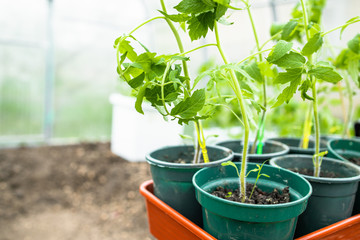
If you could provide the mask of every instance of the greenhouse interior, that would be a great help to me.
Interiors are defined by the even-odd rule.
[[[1,0],[0,8],[0,240],[127,239],[141,240],[206,239],[360,239],[360,1],[356,0],[122,0],[98,1],[40,0],[32,2],[24,0]]]

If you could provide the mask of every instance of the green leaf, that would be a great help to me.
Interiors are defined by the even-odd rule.
[[[188,57],[176,55],[173,56],[169,59],[174,60],[188,61],[191,59]]]
[[[285,24],[275,23],[274,22],[271,26],[270,31],[270,35],[273,36],[279,32],[284,28]]]
[[[352,18],[346,22],[346,24],[342,27],[340,32],[340,36],[342,36],[343,31],[350,25],[356,22],[359,22],[360,20],[360,16],[355,16],[357,17]]]
[[[131,61],[136,61],[134,60],[138,57],[137,56],[136,52],[135,52],[133,47],[130,45],[130,41],[128,41],[124,39],[123,39],[121,40],[120,41],[119,50],[121,54],[123,54],[127,52],[127,58]]]
[[[202,2],[209,6],[214,7],[216,6],[214,2],[216,1],[208,0],[202,0]]]
[[[201,90],[196,90],[192,95],[192,96],[187,98],[176,105],[171,111],[171,115],[174,116],[178,115],[183,118],[191,118],[196,116],[198,112],[202,109],[205,103],[205,90],[203,89],[199,89]]]
[[[145,95],[145,91],[147,87],[147,84],[146,84],[142,86],[137,94],[136,102],[135,103],[135,107],[136,111],[142,114],[144,114],[143,110],[142,109],[142,103]]]
[[[214,26],[215,16],[215,14],[211,12],[207,12],[201,14],[196,17],[194,17],[187,22],[188,23],[189,35],[192,41],[195,40],[202,38],[200,37],[205,37],[207,33],[209,28],[212,30]]]
[[[267,59],[268,62],[272,63],[275,61],[276,61],[282,57],[290,51],[292,47],[293,43],[284,41],[285,40],[280,40],[275,46],[273,50],[270,53]]]
[[[229,162],[225,162],[220,165],[225,166],[230,166],[234,167],[236,171],[238,176],[240,177],[240,175],[239,171],[237,167],[232,161],[227,161]]]
[[[260,83],[264,82],[263,81],[263,77],[262,77],[260,69],[256,61],[251,61],[250,63],[246,64],[245,68],[244,68],[247,73],[255,80]]]
[[[131,66],[142,69],[143,70],[147,73],[148,73],[151,71],[151,67],[154,61],[156,54],[157,53],[146,52],[141,54],[135,59],[135,60],[133,64],[131,64]]]
[[[298,86],[301,82],[301,74],[300,77],[297,78],[292,80],[290,84],[290,85],[283,90],[281,94],[277,97],[277,101],[276,102],[272,107],[273,108],[279,106],[285,102],[288,103],[291,99],[296,91]]]
[[[142,85],[143,82],[145,77],[145,73],[143,71],[140,75],[130,80],[128,83],[131,87],[135,89],[136,88]]]
[[[214,7],[208,5],[201,0],[182,0],[178,5],[174,7],[176,10],[182,13],[193,14],[197,14],[213,10]]]
[[[297,53],[291,51],[291,52],[285,55],[279,59],[275,61],[273,61],[273,63],[280,67],[285,68],[301,68],[305,64],[306,60],[301,54]]]
[[[307,92],[311,87],[311,82],[308,78],[307,80],[305,80],[302,84],[299,89],[300,92],[301,90],[301,96],[303,100],[307,99],[313,101],[314,99],[307,94]]]
[[[185,22],[189,20],[190,18],[191,20],[191,16],[187,14],[183,13],[184,14],[176,14],[170,15],[160,10],[157,10],[161,13],[167,18],[174,22]]]
[[[216,8],[215,13],[215,19],[218,20],[223,16],[224,16],[228,8],[224,6],[219,4]]]
[[[298,22],[293,20],[289,21],[283,28],[283,32],[281,34],[281,39],[285,40],[286,41],[292,40],[291,39],[291,38],[298,24]]]
[[[301,68],[296,68],[292,69],[286,69],[286,72],[282,72],[275,78],[274,83],[278,84],[284,84],[288,82],[298,81],[300,79],[301,81],[301,76],[303,72],[303,69]]]
[[[330,67],[321,66],[317,66],[309,71],[309,74],[317,78],[331,83],[335,83],[339,82],[342,78],[340,74],[336,72],[334,68]]]
[[[212,0],[215,2],[221,5],[224,5],[225,6],[229,4],[230,2],[230,0]]]
[[[357,54],[359,54],[360,52],[360,34],[357,34],[354,38],[349,41],[348,44],[347,43],[349,49],[353,52]]]
[[[311,55],[320,49],[323,43],[323,38],[320,33],[317,33],[307,42],[303,48],[301,53],[306,56],[310,56]]]

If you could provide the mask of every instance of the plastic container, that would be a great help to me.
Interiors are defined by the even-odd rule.
[[[173,162],[180,159],[192,161],[194,152],[194,146],[179,145],[177,146],[169,146],[158,149],[145,156],[150,165],[150,169],[153,181],[154,181],[154,194],[160,199],[193,222],[201,226],[202,222],[202,218],[201,207],[195,197],[195,190],[192,181],[193,175],[201,168],[219,165],[223,162],[230,161],[233,159],[233,152],[226,148],[219,146],[207,146],[208,155],[210,160],[210,163],[200,163],[196,164],[188,163],[177,163]]]
[[[296,232],[296,236],[302,236],[332,224],[350,217],[352,213],[359,180],[360,182],[360,168],[354,164],[347,162],[329,158],[323,158],[321,169],[321,171],[326,171],[333,172],[341,177],[336,178],[318,177],[304,175],[300,174],[310,182],[313,188],[313,192],[309,200],[307,209],[303,214],[299,216]],[[291,168],[296,169],[313,169],[312,156],[306,155],[297,155],[287,155],[271,159],[270,163],[272,166],[276,166],[287,169]]]
[[[183,132],[183,127],[179,125],[176,121],[172,121],[166,122],[161,115],[157,112],[155,108],[151,107],[149,103],[145,102],[143,104],[144,115],[137,112],[134,107],[135,102],[135,98],[121,95],[120,93],[110,94],[109,101],[113,105],[112,116],[111,145],[111,151],[115,154],[129,161],[145,161],[145,156],[148,152],[166,145],[175,145],[183,143],[178,134]]]
[[[360,214],[341,221],[311,233],[296,239],[297,240],[341,240],[339,239],[348,240],[356,240],[360,238]]]
[[[159,240],[217,240],[201,228],[183,216],[159,199],[153,194],[153,181],[149,180],[140,185],[140,192],[146,200],[146,204],[148,217],[149,228],[152,235]]]
[[[248,239],[267,240],[271,239],[284,240],[291,240],[293,239],[297,218],[305,209],[312,191],[311,184],[299,175],[287,170],[278,168],[268,165],[264,165],[262,169],[262,173],[268,174],[270,178],[260,178],[257,183],[257,186],[264,191],[271,191],[275,188],[281,190],[285,187],[289,187],[291,201],[287,203],[267,205],[248,204],[231,201],[217,197],[210,193],[218,186],[228,187],[232,189],[239,187],[239,179],[235,169],[230,166],[219,166],[201,169],[193,176],[193,181],[196,191],[196,197],[203,209],[203,226],[204,230],[216,238],[223,240],[244,239]],[[254,183],[258,173],[251,172],[247,178],[247,182]],[[247,166],[248,171],[257,167],[255,163],[248,163]],[[235,163],[239,169],[242,163]]]
[[[263,154],[250,154],[249,151],[247,155],[249,163],[250,162],[261,163],[274,157],[281,156],[287,154],[290,150],[288,146],[280,142],[267,140],[264,145],[263,148]],[[217,143],[218,146],[222,146],[231,149],[234,153],[234,162],[238,162],[241,160],[242,156],[242,148],[243,150],[242,144],[241,146],[242,141],[236,140],[226,140],[228,141],[224,141]],[[249,149],[251,148],[252,144],[252,142],[249,147]]]
[[[315,147],[314,149],[315,144],[313,140],[310,139],[309,142],[309,147],[306,149],[301,148],[299,147],[301,139],[300,138],[296,138],[278,137],[277,138],[273,138],[267,139],[279,142],[280,142],[287,145],[290,149],[289,154],[302,154],[313,155],[315,152]],[[326,145],[326,141],[321,141],[320,144],[320,152],[325,151],[327,146]]]

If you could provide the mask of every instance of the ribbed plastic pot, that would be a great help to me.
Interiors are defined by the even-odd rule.
[[[239,187],[239,179],[234,168],[230,166],[221,166],[206,168],[198,171],[193,177],[193,181],[196,191],[196,197],[203,209],[203,228],[214,237],[221,240],[244,239],[267,239],[288,240],[293,239],[297,218],[305,209],[307,204],[307,200],[311,194],[312,189],[310,184],[304,178],[299,175],[287,170],[278,168],[268,165],[263,165],[262,173],[268,174],[271,178],[260,178],[257,184],[263,191],[271,191],[275,188],[282,190],[286,186],[290,187],[291,202],[283,204],[267,205],[258,205],[235,202],[219,198],[210,193],[218,186],[228,187],[234,189]],[[247,182],[254,183],[257,173],[252,172],[247,178]],[[252,169],[256,168],[256,163],[248,163],[247,167],[248,171]],[[234,163],[240,168],[241,163]]]
[[[307,149],[306,149],[299,147],[301,140],[300,138],[292,138],[282,137],[279,137],[275,138],[269,138],[269,140],[280,142],[288,146],[290,150],[289,149],[289,154],[304,154],[313,155],[315,152],[315,147],[314,149],[315,144],[313,140],[309,140],[309,145]],[[326,141],[321,141],[320,144],[320,150],[321,152],[326,150],[327,146],[326,145]]]
[[[355,195],[358,187],[358,182],[360,179],[360,168],[354,164],[330,158],[323,158],[321,171],[333,172],[342,177],[336,178],[314,177],[313,176],[301,175],[311,183],[313,189],[313,193],[309,200],[308,206],[306,210],[299,218],[296,232],[296,236],[302,236],[334,223],[350,217],[351,215],[355,199]],[[312,156],[306,155],[287,155],[275,158],[270,160],[270,165],[288,169],[313,169]]]
[[[232,151],[226,148],[218,146],[208,146],[207,148],[210,161],[209,163],[201,163],[197,164],[187,163],[176,163],[175,161],[182,159],[188,162],[192,161],[194,153],[194,147],[192,146],[178,145],[180,146],[170,146],[158,149],[145,156],[150,165],[150,169],[154,184],[154,194],[161,200],[195,223],[201,226],[202,222],[201,206],[198,203],[195,198],[195,191],[192,182],[192,178],[196,171],[204,167],[207,167],[219,165],[223,162],[230,161],[233,159],[233,155]]]
[[[332,140],[328,142],[328,152],[327,156],[330,157],[341,160],[346,161],[348,161],[347,157],[360,157],[360,139],[335,139],[337,140]],[[360,213],[360,186],[358,186],[355,202],[353,210],[353,215]]]
[[[247,154],[248,158],[248,162],[260,163],[261,164],[265,161],[270,159],[274,157],[281,156],[287,154],[290,150],[288,146],[282,143],[275,141],[268,141],[270,140],[266,141],[263,147],[263,154],[251,154],[249,153]],[[231,149],[234,153],[234,162],[239,162],[242,158],[242,150],[243,148],[242,141],[236,140],[230,140],[226,141],[223,141],[216,144],[216,145],[225,147]],[[252,146],[252,143],[250,143],[249,150]]]

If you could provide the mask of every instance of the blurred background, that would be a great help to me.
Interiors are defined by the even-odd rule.
[[[112,116],[112,105],[108,99],[112,93],[128,93],[128,89],[119,83],[116,71],[116,54],[113,43],[116,38],[128,32],[145,20],[158,15],[157,9],[161,9],[158,0],[135,0],[131,1],[119,0],[80,0],[76,1],[64,0],[0,0],[0,146],[16,146],[20,144],[53,143],[63,143],[83,141],[107,141],[111,140]],[[237,60],[248,55],[254,48],[253,36],[248,21],[247,15],[242,11],[232,15],[229,20],[237,18],[243,19],[231,27],[221,26],[221,32],[224,49],[230,60]],[[291,10],[297,1],[287,0],[253,0],[253,12],[259,33],[261,43],[268,39],[270,26],[273,21],[285,22],[290,16]],[[154,22],[136,32],[135,36],[152,51],[167,52],[176,52],[177,48],[166,23]],[[328,0],[323,22],[324,29],[331,29],[359,14],[360,0]],[[217,54],[214,49],[206,48],[190,56],[193,63],[190,68],[191,76],[195,77],[205,60],[216,61]],[[359,33],[360,24],[356,24],[345,31],[340,41],[338,31],[329,35],[329,40],[340,47],[346,46],[346,42]],[[332,127],[341,122],[341,112],[330,107],[329,112],[334,118],[329,120]],[[185,48],[190,49],[199,44],[205,44],[204,39],[193,43],[184,35]],[[283,107],[288,109],[287,113],[294,114],[294,110],[302,105],[302,101],[295,102]],[[169,6],[174,6],[178,1],[168,0]],[[359,97],[355,101],[355,108],[359,108]],[[358,110],[355,114],[355,119],[360,115]],[[140,115],[130,106],[134,113]],[[209,36],[208,43],[213,40]]]

